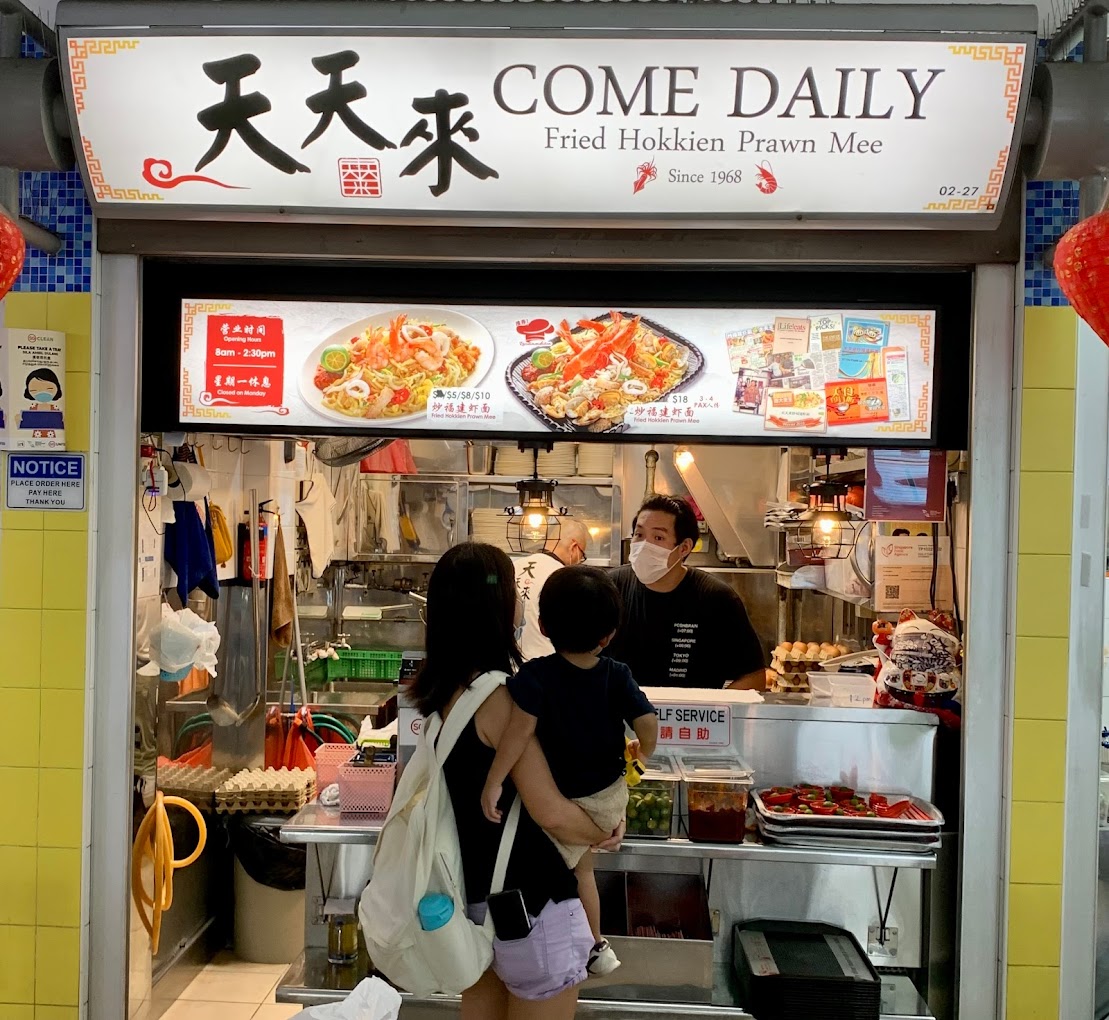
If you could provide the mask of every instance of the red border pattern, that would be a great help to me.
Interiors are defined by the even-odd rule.
[[[124,50],[133,50],[138,47],[140,39],[102,38],[79,40],[69,39],[69,62],[76,113],[81,114],[85,108],[85,91],[87,87],[87,77],[85,65],[86,58],[91,55],[111,55]]]

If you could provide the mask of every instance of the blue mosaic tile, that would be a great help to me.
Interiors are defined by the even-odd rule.
[[[21,51],[21,56],[25,58],[41,59],[46,56],[46,51],[31,37],[25,34],[22,36]]]
[[[64,238],[64,244],[57,256],[50,256],[28,245],[23,271],[12,290],[22,292],[91,292],[93,219],[79,172],[72,171],[67,173],[55,172],[20,173],[20,214],[41,224]],[[30,58],[43,58],[47,53],[32,39],[24,34],[22,42],[22,56]]]
[[[1078,181],[1027,181],[1025,187],[1025,254],[1024,273],[1026,306],[1066,306],[1068,302],[1058,287],[1050,260],[1050,253],[1063,234],[1079,221]],[[1081,40],[1065,56],[1066,61],[1081,61],[1083,46]],[[1046,58],[1046,41],[1040,40],[1037,57],[1040,62]]]

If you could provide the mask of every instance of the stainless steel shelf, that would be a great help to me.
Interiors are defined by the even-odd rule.
[[[821,864],[930,870],[936,868],[936,855],[885,851],[861,851],[775,846],[760,843],[752,839],[739,845],[699,843],[684,839],[655,840],[626,839],[620,852],[599,857],[597,864],[603,869],[605,856],[618,860],[624,856],[675,857],[728,860],[758,860],[790,864]],[[305,807],[281,829],[281,840],[288,843],[327,843],[375,845],[383,823],[380,818],[343,815],[336,810],[313,803]]]
[[[663,857],[679,856],[715,860],[757,860],[788,864],[809,864],[899,868],[921,870],[931,870],[936,867],[937,857],[934,853],[920,854],[892,851],[863,851],[779,846],[761,843],[749,836],[743,844],[718,844],[694,842],[684,838],[672,838],[668,840],[626,839],[616,857],[624,855]],[[596,860],[598,868],[603,868],[604,855]]]
[[[373,816],[343,815],[336,809],[325,807],[314,801],[300,810],[281,830],[280,835],[283,842],[296,844],[325,843],[375,845],[384,819]]]
[[[603,990],[593,990],[587,983],[583,988],[576,1016],[582,1020],[622,1020],[629,1017],[656,1020],[660,1016],[683,1018],[714,1018],[718,1020],[754,1020],[740,1005],[735,981],[730,966],[718,963],[715,968],[715,984],[712,1002],[695,1004],[667,1001],[661,989],[645,988],[632,999],[625,988],[619,991],[623,998],[602,998]],[[364,956],[358,963],[345,967],[334,967],[327,963],[325,949],[309,948],[290,967],[276,989],[276,1001],[307,1006],[341,1001],[368,972],[369,962]],[[907,977],[883,977],[881,1020],[930,1020],[931,1014]],[[429,1020],[458,1015],[460,999],[454,995],[423,998],[402,994],[401,1020]]]
[[[587,486],[605,488],[611,488],[616,484],[614,477],[599,477],[577,475],[579,476],[557,476],[550,478],[543,476],[545,480],[550,480],[561,486]],[[469,475],[464,478],[470,485],[494,485],[513,488],[520,476],[512,475]]]

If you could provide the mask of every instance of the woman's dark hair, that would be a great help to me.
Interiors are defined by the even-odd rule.
[[[556,651],[574,653],[591,652],[619,626],[622,610],[620,593],[606,571],[594,566],[578,565],[556,570],[544,583],[539,596],[539,617],[544,631]]]
[[[513,563],[502,550],[487,544],[465,542],[454,546],[441,557],[431,574],[427,591],[425,660],[412,688],[412,698],[423,716],[443,711],[459,688],[467,686],[478,676],[493,669],[513,673],[523,661],[514,636],[517,595]]]
[[[647,511],[657,511],[666,513],[674,517],[674,528],[677,542],[679,546],[686,538],[696,545],[700,534],[696,514],[687,500],[666,495],[656,494],[647,498],[638,510],[632,525],[633,533],[640,514]]]
[[[62,395],[62,388],[59,380],[57,376],[51,369],[45,368],[36,368],[27,377],[24,398],[30,401],[35,401],[30,389],[32,380],[39,379],[45,382],[48,382],[55,386],[57,391],[54,399],[59,399]]]

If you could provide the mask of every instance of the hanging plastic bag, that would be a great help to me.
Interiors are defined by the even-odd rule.
[[[220,643],[220,636],[215,624],[205,621],[190,609],[184,609],[176,612],[163,602],[161,620],[151,637],[150,650],[153,661],[157,663],[163,680],[179,681],[185,678],[194,667],[205,670],[212,676],[216,675],[217,653]]]
[[[268,710],[265,724],[264,759],[264,767],[277,769],[281,768],[284,762],[284,754],[286,739],[286,733],[281,708],[275,705]]]
[[[398,992],[379,978],[372,977],[364,980],[341,1002],[311,1007],[296,1015],[295,1020],[399,1020],[401,998]]]
[[[285,744],[282,766],[289,769],[315,769],[314,753],[309,749],[305,739],[312,730],[312,720],[307,708],[302,707],[295,715],[289,728]]]

